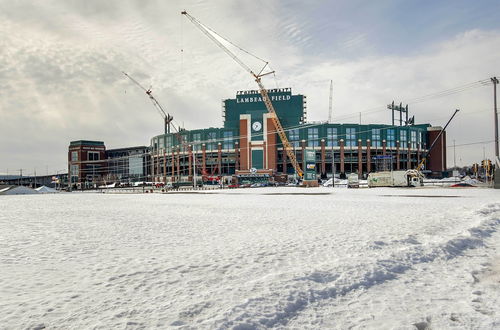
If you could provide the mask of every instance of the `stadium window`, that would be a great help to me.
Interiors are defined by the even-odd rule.
[[[387,132],[387,146],[390,148],[394,148],[395,146],[395,139],[396,141],[395,134],[395,130],[393,129],[388,129]]]
[[[201,150],[201,133],[194,133],[193,136],[193,147],[194,151],[198,151]]]
[[[338,139],[337,132],[337,128],[329,127],[327,129],[327,146],[330,147],[338,146]]]
[[[292,129],[290,130],[289,131],[289,138],[290,142],[294,148],[298,148],[299,146],[299,142],[300,138],[299,133],[299,129]]]
[[[400,133],[400,145],[402,148],[406,148],[407,146],[407,131],[405,130],[401,130]]]
[[[234,148],[233,141],[233,132],[231,131],[225,131],[224,134],[224,141],[223,148],[226,149],[232,149]]]
[[[372,129],[372,143],[373,147],[381,147],[381,130],[379,129]]]
[[[308,147],[318,147],[319,145],[319,141],[318,128],[309,128],[308,131]]]
[[[346,128],[346,146],[348,147],[352,147],[357,145],[356,132],[356,128]]]
[[[71,160],[74,161],[78,161],[78,152],[76,151],[72,151],[71,156]]]
[[[172,135],[170,135],[166,137],[166,151],[169,152],[171,151],[172,145]]]
[[[165,142],[164,137],[163,137],[159,139],[159,148],[162,153],[165,147]]]
[[[208,142],[206,147],[207,151],[210,151],[217,150],[216,139],[217,141],[217,133],[215,132],[208,132],[207,135],[207,142]]]
[[[417,145],[417,132],[413,130],[411,132],[410,130],[411,138],[411,148],[416,149]]]

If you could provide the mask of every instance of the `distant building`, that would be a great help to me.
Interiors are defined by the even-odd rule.
[[[95,183],[101,180],[102,178],[106,174],[108,169],[105,160],[106,156],[105,154],[106,150],[103,141],[97,141],[79,140],[70,142],[68,154],[68,175],[71,183],[87,182],[91,183]]]
[[[68,153],[68,168],[70,175],[72,184],[83,183],[87,185],[102,184],[108,182],[124,182],[147,181],[149,165],[149,148],[145,146],[140,146],[107,150],[103,141],[97,141],[80,140],[70,142]]]
[[[106,151],[106,158],[108,171],[107,172],[107,178],[112,181],[128,182],[147,181],[149,167],[149,148],[145,146],[137,146],[135,147],[131,147],[115,149],[110,149]]]

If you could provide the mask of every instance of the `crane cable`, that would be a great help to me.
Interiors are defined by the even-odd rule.
[[[265,60],[255,55],[241,47],[237,45],[225,37],[221,35],[206,25],[202,23],[191,15],[189,15],[191,19],[195,21],[213,34],[224,40],[233,46],[237,48],[243,52],[263,62],[263,63],[268,64],[268,61]]]

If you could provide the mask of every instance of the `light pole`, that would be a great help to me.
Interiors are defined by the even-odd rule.
[[[499,155],[499,146],[498,127],[498,120],[497,103],[496,90],[496,86],[499,82],[497,78],[493,77],[491,80],[493,84],[494,88],[494,117],[495,137],[495,155],[498,159]]]

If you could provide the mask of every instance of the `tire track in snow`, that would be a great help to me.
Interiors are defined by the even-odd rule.
[[[458,236],[443,243],[424,246],[413,239],[407,243],[412,245],[408,248],[394,253],[387,259],[378,260],[371,265],[363,264],[358,264],[345,269],[334,269],[330,271],[317,271],[281,284],[282,288],[274,288],[275,293],[270,296],[251,298],[244,303],[234,307],[227,313],[225,318],[217,322],[219,328],[250,329],[286,326],[288,322],[313,303],[344,296],[356,290],[362,289],[367,290],[374,286],[393,280],[419,264],[431,262],[438,259],[449,260],[461,255],[467,250],[485,246],[485,240],[498,230],[500,223],[500,203],[491,203],[471,214],[483,220],[478,225],[468,229],[468,234]],[[274,303],[277,299],[276,295],[280,295],[278,304]],[[365,271],[360,273],[360,269]]]

